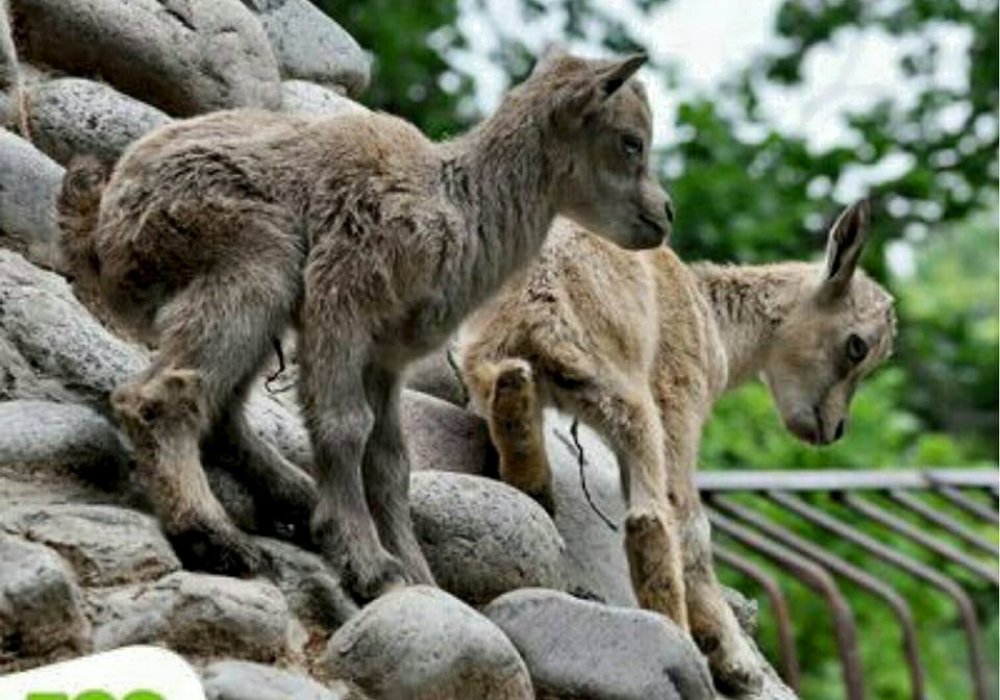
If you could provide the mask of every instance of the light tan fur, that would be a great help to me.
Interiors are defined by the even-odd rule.
[[[500,457],[501,477],[552,509],[551,477],[543,443],[542,407],[553,404],[593,426],[616,452],[629,505],[624,542],[635,590],[641,606],[662,612],[690,631],[707,655],[718,683],[724,687],[753,688],[761,676],[712,570],[709,527],[693,482],[702,428],[720,394],[759,374],[765,380],[790,431],[811,442],[828,443],[842,436],[849,403],[858,381],[889,354],[895,325],[891,296],[855,267],[866,236],[867,206],[863,203],[847,209],[831,229],[826,267],[801,263],[754,266],[685,265],[667,248],[632,254],[611,246],[569,221],[558,220],[538,262],[469,319],[460,335],[461,366],[475,406],[486,417]],[[859,350],[854,334],[869,348],[857,362],[847,357],[849,343]]]
[[[409,521],[407,458],[399,418],[400,378],[405,366],[445,340],[466,315],[537,254],[556,214],[568,215],[626,248],[657,246],[670,228],[670,200],[647,171],[651,116],[644,91],[631,77],[645,59],[585,60],[562,54],[547,57],[525,82],[510,92],[495,115],[461,138],[436,145],[400,118],[372,113],[310,118],[252,111],[221,112],[161,127],[130,147],[108,176],[93,163],[80,162],[69,169],[60,203],[64,252],[80,289],[98,296],[117,322],[158,345],[152,367],[113,393],[111,403],[137,449],[138,472],[161,520],[188,564],[229,571],[257,570],[261,562],[258,548],[230,522],[207,486],[199,455],[201,443],[240,454],[258,499],[308,522],[317,546],[359,598],[368,599],[401,584],[433,582]],[[290,323],[298,329],[299,394],[311,439],[319,493],[318,505],[310,482],[251,430],[243,414],[243,400],[272,347]]]

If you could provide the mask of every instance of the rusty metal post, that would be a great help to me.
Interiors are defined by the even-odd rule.
[[[961,587],[950,578],[908,556],[896,551],[848,525],[842,521],[810,505],[797,496],[779,491],[769,491],[767,495],[773,501],[807,521],[857,545],[870,554],[936,587],[955,601],[967,640],[969,649],[970,676],[974,687],[976,700],[991,700],[979,624],[972,601]]]
[[[900,594],[888,584],[776,523],[770,521],[764,516],[726,497],[716,496],[711,498],[712,505],[730,515],[754,527],[783,545],[789,547],[881,599],[890,607],[900,626],[902,633],[903,651],[909,669],[912,697],[916,700],[922,700],[926,697],[924,672],[921,664],[916,626],[910,607]]]
[[[852,611],[831,575],[821,567],[788,549],[735,522],[711,508],[705,508],[713,527],[775,562],[786,572],[800,580],[823,597],[833,618],[835,635],[841,661],[847,700],[864,700],[863,673],[858,654],[857,629]]]
[[[996,568],[986,566],[948,544],[921,531],[912,525],[857,494],[844,492],[835,493],[833,497],[852,510],[902,536],[928,549],[951,562],[964,568],[980,578],[1000,588],[1000,574]]]
[[[899,505],[915,513],[924,519],[978,549],[988,553],[996,557],[1000,557],[1000,548],[980,537],[965,527],[957,520],[935,509],[924,501],[910,493],[897,489],[888,491],[888,496]]]
[[[961,509],[978,518],[992,524],[996,525],[1000,524],[1000,515],[993,509],[971,499],[957,488],[950,486],[935,484],[934,491]]]
[[[776,579],[748,559],[723,546],[715,544],[713,548],[716,560],[753,580],[763,588],[773,611],[777,627],[781,677],[795,693],[799,694],[801,686],[801,676],[791,619],[787,600]]]

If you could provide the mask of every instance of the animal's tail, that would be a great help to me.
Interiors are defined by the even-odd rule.
[[[97,295],[100,266],[95,247],[95,233],[102,194],[108,179],[110,168],[93,156],[80,156],[73,159],[67,168],[57,202],[58,222],[62,230],[60,246],[67,274],[72,280],[78,294],[87,301],[93,301]]]

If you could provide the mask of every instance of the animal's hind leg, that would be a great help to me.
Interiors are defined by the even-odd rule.
[[[546,453],[543,429],[542,405],[532,367],[527,361],[517,358],[507,358],[494,363],[486,363],[476,368],[476,372],[483,375],[483,385],[486,390],[485,402],[486,416],[492,441],[498,452],[501,479],[535,499],[550,515],[555,512],[551,472]]]
[[[260,567],[260,555],[251,540],[234,526],[209,488],[200,460],[200,439],[221,414],[242,381],[256,370],[269,346],[274,328],[287,322],[288,307],[295,290],[283,289],[279,279],[270,285],[264,272],[250,278],[235,267],[227,273],[218,272],[194,280],[162,308],[158,320],[160,347],[155,363],[135,380],[117,389],[112,396],[112,406],[135,446],[138,476],[164,527],[183,561],[189,566],[227,573],[252,572]]]
[[[363,471],[365,495],[383,545],[403,562],[410,583],[435,585],[434,579],[414,533],[410,510],[409,493],[410,467],[400,423],[400,382],[396,372],[371,365],[365,373],[365,387],[368,400],[373,412],[374,426],[363,457]]]
[[[710,538],[710,526],[694,487],[691,483],[680,497],[679,507],[680,525],[684,546],[685,579],[688,592],[688,608],[692,636],[706,655],[716,683],[726,691],[745,692],[757,690],[762,681],[760,664],[740,628],[735,615],[725,599],[713,569]]]
[[[311,542],[310,519],[317,503],[317,491],[313,479],[289,461],[272,445],[256,433],[248,421],[246,410],[246,396],[256,373],[248,377],[245,387],[241,388],[216,422],[203,446],[206,455],[219,461],[239,476],[252,495],[257,506],[258,526],[265,532],[271,531],[275,534],[286,534],[273,530],[279,523],[292,528],[292,538],[305,544]]]

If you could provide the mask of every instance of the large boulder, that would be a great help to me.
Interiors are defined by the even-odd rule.
[[[311,82],[300,80],[288,80],[282,83],[282,111],[287,113],[320,116],[338,116],[352,114],[365,114],[368,110],[361,105],[333,90]]]
[[[583,450],[585,490],[581,479],[580,452],[570,432],[571,418],[554,411],[545,411],[545,435],[547,455],[552,472],[555,507],[555,523],[566,544],[563,568],[566,578],[567,590],[581,596],[616,605],[636,607],[637,603],[632,587],[623,541],[622,526],[627,510],[622,493],[617,461],[613,453],[594,432],[584,425],[578,426],[579,447]]]
[[[337,682],[324,686],[308,677],[269,666],[249,662],[228,660],[211,664],[202,673],[206,700],[363,700],[361,694],[351,689],[345,683]]]
[[[281,99],[278,66],[264,30],[252,13],[237,0],[133,0],[126,2],[99,0],[10,0],[22,58],[83,76],[99,76],[121,91],[179,117],[213,110],[240,107],[278,108]]]
[[[338,85],[354,98],[363,92],[369,81],[369,59],[353,38],[337,24],[307,0],[243,0],[244,4],[256,12],[270,40],[283,77],[306,80],[328,85]]]
[[[504,631],[524,658],[539,696],[554,700],[574,700],[578,698],[599,698],[605,700],[714,700],[715,694],[707,665],[697,648],[685,632],[660,615],[646,611],[614,607],[583,600],[556,591],[524,589],[502,596],[486,607],[483,612]]]
[[[131,142],[171,119],[160,110],[121,93],[105,84],[78,78],[63,78],[32,85],[28,93],[29,104],[28,121],[33,143],[55,160],[64,165],[78,154],[92,154],[107,162],[114,162]]]
[[[493,700],[531,700],[534,696],[526,667],[510,642],[498,628],[473,609],[442,591],[425,586],[417,586],[384,595],[369,605],[331,637],[321,661],[322,668],[330,677],[351,680],[373,697],[415,700],[468,700],[472,698],[489,698]]]
[[[563,584],[561,562],[564,546],[561,538],[544,510],[531,499],[508,485],[482,477],[442,472],[417,472],[411,477],[411,510],[415,531],[437,581],[441,587],[465,601],[474,604],[483,604],[506,592],[523,587],[561,588]]]
[[[95,620],[94,647],[103,650],[134,644],[162,644],[181,653],[204,657],[227,656],[265,662],[286,658],[292,651],[291,616],[279,589],[261,580],[247,580],[181,571],[171,574],[153,583],[91,592],[90,598]]]
[[[55,217],[56,203],[64,172],[61,166],[25,140],[0,128],[0,247],[10,248],[25,254],[35,263],[49,267],[57,267],[60,260],[56,245],[60,235],[60,230]]]
[[[116,432],[107,419],[86,406],[35,400],[0,401],[0,464],[17,465],[22,475],[43,480],[65,471],[78,475],[90,482],[111,487],[119,485],[125,478],[128,461],[128,455]]]
[[[332,632],[358,612],[358,606],[342,587],[339,580],[325,561],[316,554],[278,540],[259,538],[257,542],[269,559],[273,579],[284,595],[290,608],[303,623],[326,633]]]
[[[76,654],[86,651],[88,646],[89,626],[82,612],[82,597],[71,570],[53,551],[44,546],[0,533],[0,649],[0,673],[31,661],[61,654]]]
[[[153,518],[132,510],[104,505],[66,504],[41,507],[33,506],[7,507],[0,514],[0,529],[46,545],[60,553],[75,571],[78,581],[86,586],[108,586],[153,580],[180,568],[180,562]]]
[[[471,474],[495,474],[497,461],[486,424],[480,417],[437,398],[413,390],[406,390],[403,395],[401,420],[413,471],[430,470],[456,472]]]

